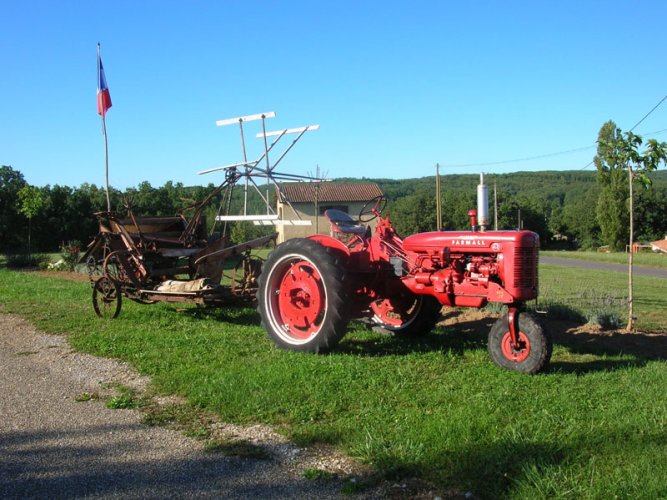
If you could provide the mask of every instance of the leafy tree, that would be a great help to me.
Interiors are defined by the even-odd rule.
[[[446,190],[444,194],[443,211],[443,225],[445,230],[470,230],[470,220],[468,213],[470,209],[476,208],[477,205],[475,187],[470,190]]]
[[[8,251],[17,247],[21,240],[20,229],[24,220],[17,208],[19,204],[18,197],[18,193],[22,187],[26,185],[23,175],[18,171],[9,166],[0,166],[0,250]]]
[[[567,234],[572,236],[575,239],[577,246],[583,249],[592,249],[599,245],[600,241],[600,229],[596,217],[595,211],[597,203],[597,193],[593,186],[588,196],[573,196],[567,195],[563,209],[563,220],[567,230]]]
[[[255,226],[252,222],[244,221],[237,221],[233,226],[230,233],[230,237],[233,243],[239,244],[268,235],[275,231],[274,226]]]
[[[650,189],[642,190],[636,194],[634,204],[636,241],[652,241],[664,238],[667,233],[667,214],[666,210],[667,196],[667,188],[655,186]]]
[[[434,193],[421,193],[404,197],[397,200],[392,205],[390,212],[396,228],[397,232],[403,236],[407,236],[415,233],[427,231],[432,231],[436,229],[436,202]]]
[[[659,142],[654,139],[649,139],[645,150],[642,154],[637,150],[644,144],[641,136],[634,134],[630,131],[624,134],[617,128],[610,141],[600,141],[602,146],[612,153],[609,157],[621,170],[627,173],[629,192],[629,297],[629,316],[627,330],[634,331],[635,319],[633,301],[633,255],[632,246],[634,242],[634,182],[638,181],[646,187],[650,186],[652,181],[647,174],[657,169],[660,164],[667,161],[667,142]]]
[[[18,196],[20,204],[19,211],[27,217],[29,222],[28,231],[28,254],[31,255],[31,235],[32,219],[40,212],[44,205],[44,200],[41,191],[37,188],[32,186],[26,185],[18,191]]]
[[[601,187],[596,210],[597,218],[601,231],[601,237],[603,244],[607,245],[613,250],[623,250],[628,239],[629,216],[627,208],[628,190],[627,176],[619,154],[619,142],[622,138],[621,132],[613,121],[607,121],[601,128],[598,135],[597,154],[594,159],[594,163],[597,169],[597,181]]]

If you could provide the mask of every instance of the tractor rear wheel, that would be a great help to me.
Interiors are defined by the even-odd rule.
[[[552,349],[552,343],[549,336],[535,317],[522,311],[518,316],[519,338],[518,346],[512,346],[507,315],[502,316],[493,325],[488,336],[488,351],[491,358],[498,366],[510,370],[530,374],[534,374],[545,369],[550,361]]]
[[[345,279],[345,264],[343,256],[313,241],[306,239],[292,239],[276,247],[265,262],[258,280],[257,309],[269,337],[277,346],[290,350],[315,353],[329,350],[337,344],[345,334],[349,320]]]
[[[430,333],[441,316],[442,305],[433,297],[428,295],[416,295],[407,291],[405,294],[376,302],[372,306],[374,313],[372,320],[374,325],[373,330],[383,333],[411,337],[423,336]]]

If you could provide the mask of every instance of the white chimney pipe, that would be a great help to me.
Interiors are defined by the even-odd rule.
[[[484,181],[484,173],[480,173],[480,183],[477,188],[477,210],[478,224],[480,228],[480,231],[485,231],[489,224],[488,217],[488,191]]]

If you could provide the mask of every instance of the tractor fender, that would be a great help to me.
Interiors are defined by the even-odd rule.
[[[308,237],[308,239],[312,240],[323,246],[344,252],[345,254],[349,256],[350,252],[349,248],[340,241],[328,235],[316,234]]]

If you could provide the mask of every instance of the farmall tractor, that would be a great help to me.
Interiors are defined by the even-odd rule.
[[[494,362],[502,368],[532,374],[544,369],[551,358],[551,340],[535,317],[524,311],[524,302],[537,298],[539,236],[528,230],[485,231],[488,199],[483,180],[478,188],[478,209],[470,211],[472,231],[440,231],[414,234],[403,239],[395,231],[388,216],[382,216],[387,199],[379,197],[369,201],[361,211],[357,221],[340,210],[326,210],[325,215],[331,224],[331,235],[314,235],[308,238],[291,239],[277,246],[264,263],[258,290],[258,312],[271,340],[280,347],[292,350],[317,353],[331,350],[344,337],[350,319],[365,319],[381,329],[398,335],[417,336],[430,332],[439,319],[442,306],[481,308],[490,302],[506,304],[508,312],[496,321],[488,335],[488,351]],[[378,217],[374,235],[365,224]]]

